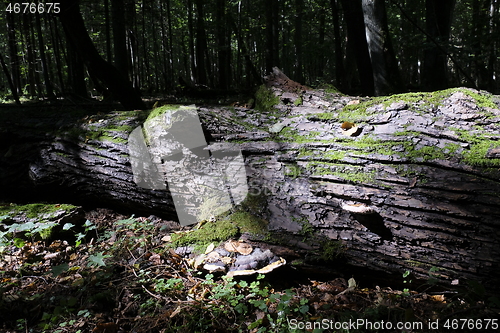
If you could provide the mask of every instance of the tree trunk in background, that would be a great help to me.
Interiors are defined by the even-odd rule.
[[[198,74],[196,60],[195,48],[194,44],[195,38],[194,26],[193,17],[193,5],[192,0],[187,0],[187,8],[188,34],[187,41],[189,53],[189,63],[190,67],[186,69],[189,76],[189,81],[196,80]]]
[[[473,0],[472,7],[473,14],[472,15],[472,26],[473,30],[472,34],[473,38],[472,47],[472,51],[474,55],[473,60],[473,66],[475,73],[474,77],[476,78],[476,86],[481,89],[489,89],[489,78],[492,74],[487,72],[486,61],[486,54],[490,49],[489,45],[492,38],[488,38],[485,35],[485,31],[487,31],[489,23],[488,16],[489,8],[492,0]]]
[[[489,84],[488,82],[489,91],[493,92],[498,91],[497,86],[498,78],[500,74],[496,69],[496,64],[498,61],[498,55],[499,42],[497,38],[491,38],[490,42],[490,46],[488,62]],[[489,34],[493,36],[495,31],[496,26],[498,26],[498,22],[499,12],[499,4],[497,0],[492,0],[490,4],[489,13],[489,27],[488,25]]]
[[[145,105],[128,80],[122,76],[116,68],[107,62],[100,56],[87,32],[81,15],[79,9],[79,5],[77,0],[66,0],[61,2],[61,12],[59,16],[70,44],[83,60],[89,71],[93,75],[101,81],[120,102],[125,109],[133,110],[134,109],[145,109]]]
[[[20,63],[17,49],[16,28],[14,18],[15,14],[6,12],[7,19],[6,23],[7,27],[8,41],[8,49],[10,61],[10,65],[12,73],[12,80],[15,90],[18,95],[22,93],[21,86],[21,82],[20,69],[19,67]]]
[[[419,99],[396,95],[382,100],[352,103],[360,98],[308,90],[276,70],[267,81],[281,102],[268,112],[229,107],[198,107],[198,115],[215,142],[208,147],[212,151],[231,146],[231,150],[240,150],[244,156],[250,196],[259,202],[253,213],[268,220],[269,241],[289,245],[290,249],[301,254],[306,262],[312,253],[321,253],[324,239],[342,243],[345,249],[342,260],[331,265],[346,264],[392,273],[399,278],[408,269],[418,278],[428,279],[430,271],[444,283],[474,279],[488,288],[499,289],[500,259],[500,170],[500,148],[498,144],[500,137],[500,97],[468,89],[421,94]],[[136,112],[114,112],[84,117],[68,108],[58,106],[45,111],[24,109],[22,119],[12,110],[0,110],[0,200],[62,200],[66,203],[90,202],[97,205],[126,209],[131,213],[155,214],[171,218],[176,215],[169,191],[144,189],[134,183],[127,142],[130,131],[140,125],[145,114]],[[347,118],[360,124],[354,132],[343,131],[340,126]],[[490,108],[478,105],[478,100],[491,100]],[[303,103],[294,107],[293,101],[300,97]]]
[[[124,0],[111,0],[111,17],[113,37],[113,62],[115,66],[124,78],[128,79],[129,69],[128,71],[129,56],[129,52],[127,51],[126,40],[125,13],[125,7]]]
[[[57,25],[57,19],[53,16],[49,16],[49,28],[53,49],[54,47],[54,55],[56,71],[59,85],[59,92],[64,93],[66,92],[66,85],[63,79],[62,66],[62,59],[68,59],[67,55],[65,55],[62,51],[64,48],[62,44],[62,39],[57,28],[53,27]],[[70,66],[68,64],[68,69]]]
[[[173,42],[172,21],[172,17],[170,7],[170,0],[167,0],[166,3],[167,14],[168,26],[168,44],[167,42],[168,48],[168,67],[169,71],[166,73],[170,73],[167,76],[167,82],[166,86],[171,87],[175,85],[174,76],[174,57]]]
[[[206,56],[208,48],[207,45],[207,38],[205,30],[204,18],[203,5],[204,0],[195,0],[197,18],[196,21],[196,48],[195,52],[196,58],[196,70],[197,74],[196,81],[197,84],[206,85],[208,84],[207,73],[207,68],[208,60]]]
[[[295,0],[295,8],[296,12],[294,41],[295,47],[295,64],[294,62],[295,72],[294,79],[299,82],[304,83],[303,62],[303,57],[302,46],[303,42],[302,35],[302,26],[304,6],[304,0]]]
[[[112,63],[113,61],[113,56],[111,38],[111,28],[110,7],[110,0],[104,0],[104,13],[105,37],[106,62]]]
[[[366,38],[365,27],[361,0],[341,0],[344,13],[344,17],[346,22],[348,43],[349,47],[352,47],[356,62],[358,75],[360,83],[361,94],[366,95],[374,95],[374,89],[373,73]]]
[[[340,18],[338,8],[338,4],[337,0],[330,0],[330,4],[332,12],[333,30],[334,35],[335,55],[335,68],[336,86],[339,90],[343,91],[347,88],[346,83],[345,69],[342,48],[342,41],[341,39],[339,22]]]
[[[258,72],[256,67],[253,63],[250,57],[248,49],[241,35],[241,29],[238,29],[234,20],[230,17],[228,17],[229,24],[230,24],[233,30],[236,34],[237,41],[242,53],[245,60],[245,69],[251,73],[248,77],[249,87],[253,87],[255,85],[262,83],[262,79]]]
[[[29,95],[34,97],[36,96],[41,97],[41,95],[37,93],[37,86],[38,82],[37,78],[38,72],[36,69],[35,61],[34,46],[32,39],[31,28],[30,30],[31,24],[30,17],[26,15],[23,15],[23,28],[25,45],[27,60],[27,81],[28,85],[27,87],[27,91]]]
[[[0,54],[0,63],[3,71],[7,79],[9,86],[10,89],[12,93],[12,95],[16,103],[16,104],[20,105],[21,104],[14,85],[10,74],[7,66],[4,60],[3,54],[1,52]]]
[[[426,32],[433,40],[438,42],[440,46],[446,50],[448,44],[454,7],[457,0],[426,0]],[[424,50],[424,55],[422,69],[422,83],[429,91],[447,88],[448,83],[447,56],[433,41],[428,38],[427,42],[428,46]]]
[[[85,65],[83,61],[76,51],[75,48],[70,45],[70,41],[66,41],[67,46],[68,80],[69,85],[72,93],[76,95],[84,98],[88,97],[87,87],[85,81]],[[97,81],[96,90],[105,96],[108,95]]]
[[[38,42],[38,46],[40,54],[40,58],[42,66],[42,70],[46,91],[46,95],[50,98],[55,98],[52,85],[49,74],[48,61],[47,63],[45,52],[45,44],[43,40],[42,30],[41,27],[40,14],[36,12],[35,16],[36,20],[36,26]]]
[[[139,30],[138,27],[138,21],[136,11],[136,5],[135,0],[127,0],[125,3],[125,21],[127,22],[126,26],[127,38],[128,45],[127,46],[130,55],[129,66],[130,80],[134,89],[138,92],[140,91],[140,88],[144,78],[145,77],[141,76],[143,66],[142,55],[140,54],[141,44],[138,38],[137,34]]]
[[[384,0],[362,0],[365,26],[367,43],[369,51],[373,73],[374,83],[374,90],[375,96],[386,95],[397,91],[401,91],[401,84],[399,78],[399,71],[392,46],[387,23],[387,17]]]
[[[218,42],[217,61],[218,77],[218,81],[217,85],[219,89],[227,90],[229,88],[231,65],[231,60],[230,31],[231,31],[228,27],[227,20],[225,12],[226,8],[226,0],[217,0],[216,18],[217,24],[217,38]]]
[[[326,53],[329,53],[325,46],[325,40],[326,30],[325,26],[326,22],[326,15],[324,10],[319,13],[319,25],[318,40],[319,52],[318,57],[317,64],[313,65],[314,70],[314,74],[319,78],[317,79],[323,80],[324,75],[325,59]],[[314,61],[312,58],[308,61]]]
[[[267,73],[272,72],[273,66],[280,66],[279,55],[279,12],[279,5],[278,0],[266,0],[265,3],[265,23],[266,21],[265,31],[266,35],[265,40],[265,68]]]

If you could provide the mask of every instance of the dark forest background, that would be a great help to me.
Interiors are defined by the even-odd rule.
[[[11,2],[4,3],[0,20],[0,57],[3,72],[0,76],[0,96],[22,96],[40,98],[72,95],[104,98],[131,88],[126,79],[141,96],[174,94],[185,86],[200,87],[222,91],[250,91],[260,83],[262,77],[276,65],[292,79],[312,87],[333,85],[346,94],[380,95],[417,90],[433,90],[456,86],[468,86],[499,93],[498,74],[500,70],[499,54],[500,32],[498,0],[253,0],[116,0],[89,1],[62,0],[60,13],[21,13],[6,9]],[[127,106],[137,107],[133,101]]]

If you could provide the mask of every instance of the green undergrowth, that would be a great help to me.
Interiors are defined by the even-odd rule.
[[[498,299],[478,282],[460,280],[462,288],[452,292],[430,295],[426,293],[428,286],[418,287],[419,291],[413,291],[411,268],[401,273],[406,288],[388,287],[367,288],[348,272],[342,273],[349,278],[333,277],[318,281],[312,276],[300,283],[299,264],[295,268],[283,267],[267,275],[254,275],[243,278],[229,278],[223,275],[209,274],[195,270],[186,260],[174,253],[165,237],[172,232],[157,220],[134,216],[112,219],[102,224],[108,217],[96,216],[96,220],[87,220],[78,233],[65,240],[58,240],[46,246],[40,243],[28,243],[2,256],[0,276],[0,320],[5,331],[38,333],[91,332],[266,332],[352,332],[348,327],[330,325],[353,322],[360,320],[375,322],[422,322],[426,325],[429,320],[464,318],[472,320],[494,318],[500,305]],[[336,240],[320,241],[323,262],[330,262],[342,254],[343,249]],[[314,229],[304,220],[301,236],[308,239],[314,239]],[[439,267],[429,267],[429,285],[435,285]],[[371,332],[364,327],[358,327],[357,332]],[[242,220],[249,216],[240,212]],[[51,259],[44,255],[58,254]],[[418,330],[427,333],[433,330]],[[68,226],[69,231],[76,226]]]
[[[24,205],[8,204],[0,206],[0,252],[2,252],[9,246],[13,245],[17,247],[22,247],[28,240],[46,240],[55,236],[53,234],[54,229],[62,230],[66,230],[65,227],[70,227],[67,223],[64,227],[58,220],[61,215],[68,215],[79,207],[67,204],[46,204],[38,203],[36,204],[28,204]],[[16,218],[22,220],[22,222],[15,222]]]
[[[75,206],[66,204],[47,204],[38,203],[34,204],[18,205],[12,204],[4,205],[0,205],[0,215],[8,215],[13,216],[22,214],[28,218],[34,218],[39,217],[42,215],[49,215],[52,213],[59,211],[67,211],[76,208]]]

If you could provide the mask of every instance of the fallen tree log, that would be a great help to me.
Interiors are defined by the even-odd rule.
[[[295,258],[314,252],[334,256],[341,247],[344,261],[352,265],[401,274],[408,269],[421,278],[432,276],[448,283],[471,279],[495,287],[499,272],[500,244],[500,165],[499,96],[464,88],[427,93],[414,93],[375,98],[350,97],[307,88],[289,80],[277,70],[257,95],[257,109],[226,107],[196,107],[205,130],[210,150],[230,143],[243,153],[248,181],[248,197],[254,198],[244,208],[265,221],[272,234],[265,241],[288,246]],[[21,120],[14,110],[2,110],[1,144],[0,148],[2,200],[50,199],[94,203],[176,218],[173,200],[167,189],[144,189],[135,184],[127,144],[130,132],[147,118],[147,112],[115,112],[97,115],[54,112],[25,114]],[[343,245],[332,252],[325,240],[333,240]]]

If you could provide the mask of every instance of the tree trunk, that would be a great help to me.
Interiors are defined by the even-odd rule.
[[[113,52],[114,64],[115,66],[123,77],[128,79],[129,73],[128,67],[129,59],[129,53],[127,49],[126,40],[125,13],[125,5],[123,0],[111,0],[111,9],[113,40]]]
[[[203,0],[195,0],[196,12],[197,16],[196,21],[196,48],[195,52],[196,60],[196,74],[197,72],[196,83],[203,85],[208,85],[207,70],[208,59],[207,59],[206,55],[208,47],[207,44],[207,37],[205,32],[205,28],[203,8]]]
[[[25,40],[27,60],[27,79],[28,85],[27,90],[30,96],[33,97],[37,96],[42,97],[40,92],[37,88],[39,82],[38,77],[38,73],[35,62],[36,56],[35,58],[34,44],[32,38],[32,33],[30,17],[24,14],[23,19],[23,27]],[[37,95],[37,90],[39,91]]]
[[[62,41],[60,37],[59,30],[53,27],[57,25],[57,18],[49,16],[49,27],[52,44],[54,55],[54,57],[59,86],[58,88],[59,92],[63,93],[66,92],[65,83],[62,72],[62,68],[61,59],[66,58],[64,52],[60,52],[61,49],[65,49],[62,46]]]
[[[304,11],[304,0],[295,0],[295,11],[296,9],[295,18],[295,31],[294,35],[295,53],[295,61],[294,66],[295,70],[294,77],[296,81],[304,83],[303,62],[303,57],[302,46],[303,42],[302,37],[302,26]]]
[[[279,66],[278,38],[278,20],[276,20],[277,12],[279,7],[278,4],[278,0],[270,0],[265,2],[265,18],[266,26],[265,24],[266,40],[266,49],[265,58],[266,68],[266,72],[271,72],[274,66]]]
[[[7,66],[4,60],[2,53],[0,53],[0,63],[3,71],[7,79],[8,85],[9,83],[9,87],[12,93],[12,95],[16,103],[16,104],[20,105],[21,104],[19,98],[17,94],[17,90],[16,90],[12,80],[12,78],[10,74]]]
[[[374,90],[375,96],[387,95],[400,90],[399,73],[388,30],[386,9],[383,0],[362,0],[365,26],[367,42],[373,72],[374,86]]]
[[[105,61],[99,54],[88,34],[85,28],[84,22],[79,9],[79,2],[76,0],[66,0],[61,2],[61,8],[60,19],[70,44],[80,56],[86,65],[90,73],[101,81],[112,93],[116,99],[120,101],[124,108],[131,110],[136,109],[144,109],[145,105],[128,80],[122,76],[118,70],[113,66]]]
[[[85,66],[83,61],[74,48],[70,45],[70,41],[66,41],[67,48],[68,80],[70,86],[71,92],[80,97],[87,98],[88,96],[87,88],[85,80]],[[106,96],[106,92],[100,83],[94,80],[94,84],[98,92]]]
[[[456,0],[426,0],[426,30],[428,38],[429,47],[424,50],[424,56],[422,70],[422,80],[424,87],[430,91],[438,89],[445,89],[448,85],[447,74],[447,55],[442,49],[446,50],[450,34],[453,11],[455,6]],[[439,45],[434,44],[435,40]]]
[[[340,34],[339,17],[338,2],[335,0],[330,0],[330,4],[332,13],[333,28],[335,57],[335,67],[336,87],[342,91],[346,88],[346,81],[344,63],[344,58],[342,50],[342,44]]]
[[[217,3],[216,15],[218,47],[217,56],[218,81],[217,86],[220,89],[224,90],[228,90],[231,77],[230,73],[231,69],[231,50],[230,41],[231,31],[227,28],[226,8],[226,4],[225,0],[218,0]]]
[[[11,13],[6,13],[7,21],[8,47],[10,61],[10,65],[12,73],[12,77],[13,85],[17,95],[22,93],[21,89],[21,85],[20,62],[17,49],[17,45],[18,41],[16,37],[16,28],[14,18],[15,14]]]
[[[500,248],[500,192],[499,97],[465,88],[427,93],[415,93],[362,101],[348,96],[328,95],[321,91],[311,91],[276,70],[266,83],[281,102],[268,112],[228,107],[199,107],[196,111],[213,142],[207,148],[213,152],[229,146],[242,152],[245,160],[249,198],[256,202],[254,214],[266,219],[268,228],[272,233],[268,240],[286,244],[298,254],[327,253],[326,240],[342,243],[344,263],[393,273],[399,277],[408,269],[420,278],[428,278],[430,272],[446,283],[475,279],[492,288],[498,288]],[[0,183],[3,200],[54,199],[126,208],[135,213],[145,212],[175,218],[174,203],[168,190],[140,188],[134,181],[127,141],[130,132],[143,122],[145,112],[116,112],[105,115],[83,116],[58,107],[43,113],[39,110],[25,111],[21,120],[13,111],[2,110],[0,134]],[[165,153],[150,149],[152,165],[160,174],[165,166]],[[176,125],[178,133],[200,134]],[[300,97],[303,105],[294,106],[294,101]],[[174,134],[165,133],[162,140]]]
[[[361,94],[366,95],[373,95],[374,93],[373,71],[371,65],[370,57],[367,45],[361,0],[351,1],[353,0],[343,0],[341,1],[344,11],[344,15],[347,27],[348,47],[352,47],[356,63],[358,75],[361,87]]]
[[[48,62],[47,62],[45,54],[45,44],[43,40],[42,30],[41,27],[40,14],[36,12],[35,16],[36,20],[36,26],[38,41],[38,45],[40,54],[40,58],[42,66],[42,70],[44,81],[47,96],[52,99],[55,97],[52,85],[49,74]]]

